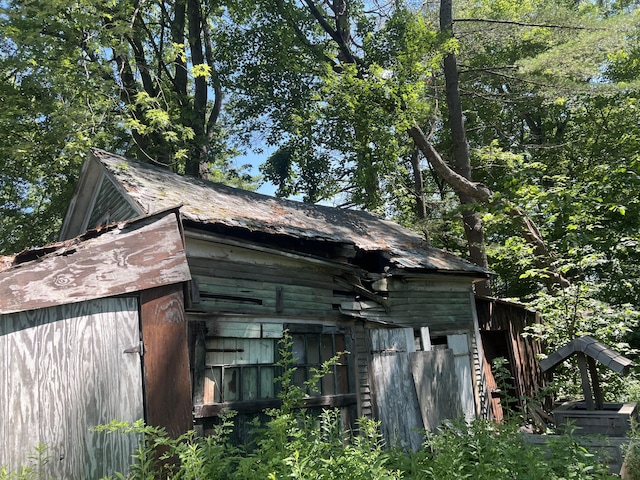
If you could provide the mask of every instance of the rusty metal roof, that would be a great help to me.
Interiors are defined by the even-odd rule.
[[[353,245],[357,249],[369,252],[378,252],[386,256],[391,263],[398,268],[421,271],[427,270],[468,274],[482,279],[488,275],[485,270],[452,254],[430,246],[416,233],[395,223],[377,217],[367,212],[304,203],[272,197],[191,177],[182,176],[165,169],[142,163],[100,150],[92,150],[93,157],[102,164],[135,204],[148,215],[155,211],[182,205],[180,211],[184,219],[202,225],[218,225],[275,235],[279,235],[306,240],[333,242]]]

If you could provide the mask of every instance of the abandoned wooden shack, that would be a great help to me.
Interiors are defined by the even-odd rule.
[[[185,348],[187,340],[183,302],[186,283],[190,278],[177,211],[173,210],[91,230],[74,239],[0,259],[0,465],[14,471],[27,464],[39,445],[46,445],[46,463],[40,466],[39,478],[101,478],[116,471],[126,472],[139,440],[136,435],[110,435],[93,431],[93,427],[115,420],[132,422],[143,418],[175,435],[192,427],[189,364]]]
[[[159,383],[143,384],[144,409],[136,412],[149,423],[163,425],[167,422],[151,406],[173,404],[189,411],[188,423],[181,415],[172,431],[176,434],[194,426],[205,434],[223,409],[236,409],[240,439],[245,419],[277,404],[278,344],[285,330],[290,331],[298,384],[309,377],[311,369],[340,352],[350,352],[305,400],[307,408],[338,407],[346,425],[363,415],[379,418],[387,442],[417,449],[422,441],[421,428],[435,429],[443,419],[464,414],[468,418],[489,415],[483,353],[474,299],[473,282],[487,277],[486,271],[449,253],[430,247],[420,236],[400,226],[367,213],[278,199],[176,174],[96,149],[85,163],[60,233],[61,243],[104,225],[132,224],[159,213],[177,208],[187,268],[172,287],[176,296],[186,281],[185,295],[159,309],[166,315],[176,315],[171,336],[145,328],[145,309],[141,307],[142,349],[125,348],[130,356],[138,356],[144,376],[156,364]],[[135,310],[136,301],[143,305],[156,271],[135,277],[141,283],[132,290],[103,292],[105,297],[133,294],[136,299],[128,308]],[[118,265],[118,278],[128,285],[130,276],[123,244],[116,240],[103,254]],[[143,235],[131,246],[144,261],[156,264],[155,249],[162,250],[159,239]],[[55,302],[57,306],[83,301],[75,288]],[[188,367],[171,367],[163,377],[158,366],[173,365],[174,359],[188,358]],[[50,307],[27,303],[18,305],[19,311],[36,311]],[[68,358],[58,371],[72,376]],[[113,410],[114,418],[135,418]],[[50,276],[55,279],[57,266],[49,266]],[[82,426],[73,419],[67,420],[76,430]],[[59,254],[59,258],[73,261],[73,255]],[[103,333],[95,331],[95,343]],[[11,354],[3,360],[10,366]],[[3,395],[12,395],[11,386]]]

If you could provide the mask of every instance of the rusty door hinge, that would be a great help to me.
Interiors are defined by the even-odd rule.
[[[137,353],[141,355],[143,355],[143,344],[141,341],[139,344],[126,349],[125,349],[123,353]]]

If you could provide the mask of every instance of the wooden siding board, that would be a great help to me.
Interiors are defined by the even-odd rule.
[[[71,464],[74,460],[78,460],[79,467],[84,467],[84,458],[77,459],[74,450],[67,448],[66,443],[70,425],[67,417],[72,410],[78,407],[72,403],[77,398],[73,392],[75,384],[71,379],[68,371],[70,356],[67,351],[67,345],[69,334],[69,320],[65,319],[59,308],[54,308],[49,316],[40,315],[42,311],[32,312],[39,316],[34,321],[37,325],[39,350],[32,359],[36,362],[37,390],[40,398],[39,405],[40,411],[38,417],[39,421],[36,426],[39,430],[36,438],[43,439],[49,449],[48,454],[54,458],[62,460],[59,467],[67,467],[61,471],[54,468],[51,474],[56,473],[62,478],[71,478],[74,473],[89,474],[83,468],[75,468]],[[61,395],[59,389],[67,387],[67,394]],[[84,408],[82,412],[86,414],[88,409]],[[84,369],[90,365],[82,365]],[[80,373],[76,378],[82,378]]]
[[[198,281],[200,296],[200,303],[215,301],[220,302],[224,301],[244,303],[261,302],[261,305],[267,306],[275,311],[278,303],[277,294],[278,284],[259,284],[247,281],[234,281],[235,285],[225,285],[221,282],[211,283],[209,278],[198,277]],[[282,287],[282,300],[285,309],[292,304],[331,304],[338,303],[331,290],[314,289],[306,287],[288,285]]]
[[[144,344],[144,367],[146,410],[146,421],[151,424],[164,427],[171,436],[176,437],[192,428],[192,413],[189,356],[187,342],[187,324],[184,311],[184,297],[182,284],[166,286],[141,292],[142,337]]]
[[[9,313],[134,292],[144,289],[189,280],[190,274],[175,213],[167,213],[159,219],[155,218],[129,224],[122,229],[116,229],[75,245],[70,245],[35,261],[20,265],[0,272],[0,313]]]
[[[83,304],[87,308],[80,317],[64,320],[68,325],[69,352],[80,361],[69,364],[68,373],[69,378],[86,378],[84,382],[72,384],[72,393],[76,407],[72,406],[69,411],[67,428],[69,433],[63,446],[69,457],[67,478],[95,478],[96,473],[103,475],[115,470],[124,472],[128,470],[127,456],[133,453],[131,449],[139,439],[134,435],[129,435],[129,443],[125,444],[115,436],[92,431],[89,427],[115,420],[131,422],[143,418],[141,367],[139,355],[123,353],[139,338],[138,303],[134,298],[112,299],[120,305],[115,314],[111,305],[107,303]]]
[[[476,404],[474,390],[474,382],[472,372],[472,361],[470,357],[470,347],[467,334],[447,335],[447,344],[454,354],[460,397],[465,418],[469,421],[474,419],[476,415]]]
[[[251,260],[239,258],[232,261],[220,259],[210,259],[199,257],[195,257],[190,253],[188,260],[193,275],[199,275],[217,278],[235,278],[241,280],[248,280],[260,282],[273,283],[276,278],[278,283],[284,285],[297,285],[315,288],[335,288],[336,284],[333,280],[333,275],[324,270],[319,270],[317,266],[306,269],[303,261],[299,262],[294,266],[283,265],[279,267],[264,263],[259,255],[255,255]],[[215,248],[222,248],[222,245]]]
[[[107,176],[103,176],[100,188],[97,195],[90,215],[87,222],[86,229],[94,228],[102,223],[106,223],[113,221],[123,221],[137,216],[136,212],[116,188]],[[104,219],[108,216],[107,222]]]
[[[34,422],[40,415],[40,399],[37,378],[36,359],[40,352],[37,329],[33,323],[34,314],[30,311],[29,314],[6,316],[0,317],[0,327],[7,344],[7,363],[0,368],[7,371],[7,396],[1,400],[7,407],[3,453],[4,457],[0,454],[0,463],[15,467],[26,462],[26,450],[31,452],[38,441],[34,441],[34,432],[38,432],[37,426]]]

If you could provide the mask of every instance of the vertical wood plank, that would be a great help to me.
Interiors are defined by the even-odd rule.
[[[69,410],[76,407],[72,403],[72,398],[69,394],[70,381],[68,369],[69,365],[69,357],[67,353],[68,322],[65,318],[65,313],[62,307],[35,310],[38,335],[39,353],[33,357],[36,364],[36,371],[39,395],[41,399],[38,426],[39,437],[41,442],[47,445],[47,452],[50,458],[45,468],[46,472],[41,472],[46,478],[55,476],[73,474],[66,468],[74,453],[67,451],[66,444],[67,417]]]
[[[423,440],[423,436],[420,430],[423,425],[416,392],[411,372],[411,364],[408,352],[415,352],[413,329],[377,329],[370,332],[372,352],[371,367],[371,378],[375,394],[374,397],[378,418],[381,422],[381,429],[388,446],[400,445],[405,448],[416,450],[420,448]]]
[[[455,368],[455,363],[453,352],[448,350],[435,350],[423,352],[415,352],[410,354],[412,376],[413,376],[424,427],[430,431],[435,431],[445,419],[454,419],[463,415]]]
[[[75,475],[85,476],[96,467],[95,463],[91,465],[91,454],[86,450],[91,447],[87,439],[88,433],[88,421],[94,421],[98,418],[95,396],[103,393],[98,390],[98,377],[99,373],[93,346],[95,341],[93,337],[97,332],[92,329],[91,308],[86,304],[78,304],[69,314],[70,323],[67,335],[67,343],[70,360],[68,364],[68,373],[69,379],[77,379],[68,385],[68,394],[73,403],[73,408],[69,409],[67,416],[67,436],[65,446],[68,458],[64,475]]]
[[[170,435],[176,437],[192,428],[191,384],[187,343],[187,328],[184,311],[183,287],[180,283],[141,292],[142,337],[144,344],[144,378],[146,405],[146,421],[151,424],[164,427]]]
[[[423,350],[424,351],[431,351],[432,347],[429,327],[421,327],[420,330],[420,334]]]
[[[117,419],[132,421],[142,417],[141,366],[139,357],[135,355],[124,359],[128,366],[122,364],[123,345],[139,338],[137,301],[129,299],[104,299],[18,313],[1,318],[0,344],[3,348],[0,358],[10,362],[2,383],[8,385],[2,402],[3,420],[4,442],[0,443],[0,459],[13,470],[27,463],[27,457],[39,442],[47,445],[49,460],[39,475],[44,478],[99,478],[118,470],[126,473],[131,453],[137,445],[138,439],[123,435],[106,436],[90,431],[92,427]],[[118,343],[115,337],[127,336],[126,341]]]
[[[110,435],[93,431],[94,427],[115,420],[131,422],[143,418],[142,383],[141,361],[138,353],[124,353],[128,349],[139,344],[139,322],[137,301],[133,298],[113,298],[87,303],[82,310],[74,310],[68,315],[70,324],[68,337],[70,398],[69,403],[74,406],[68,411],[68,431],[66,447],[69,457],[67,478],[98,478],[118,471],[127,473],[130,456],[136,448],[139,439],[136,435],[114,434]]]
[[[0,442],[6,445],[9,432],[8,428],[9,420],[8,400],[9,378],[8,374],[9,366],[9,360],[7,355],[8,345],[8,329],[6,325],[9,321],[9,315],[0,315],[0,399],[3,399],[0,402]],[[0,465],[6,465],[9,463],[8,454],[5,449],[0,447]]]
[[[447,338],[448,347],[453,351],[455,361],[459,392],[464,415],[467,421],[473,420],[476,415],[476,404],[475,399],[468,338],[466,334],[458,334],[456,335],[448,335]]]

